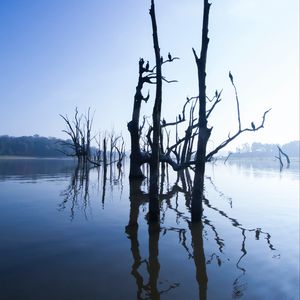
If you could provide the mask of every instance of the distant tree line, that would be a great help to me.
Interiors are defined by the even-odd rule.
[[[32,136],[12,137],[13,136],[4,135],[0,137],[0,155],[26,156],[35,157],[62,157],[66,155],[63,153],[72,153],[71,147],[63,143],[63,140],[51,137],[47,138],[36,135]]]
[[[254,142],[252,145],[246,143],[236,148],[236,152],[235,152],[231,154],[235,157],[273,157],[278,154],[278,144],[270,144]],[[291,157],[299,157],[300,153],[300,141],[292,141],[283,145],[282,144],[281,149]]]

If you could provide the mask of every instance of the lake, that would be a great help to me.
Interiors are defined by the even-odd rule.
[[[147,194],[148,184],[147,180],[129,184],[127,163],[121,173],[114,167],[108,169],[105,177],[102,169],[78,169],[72,160],[40,159],[0,159],[0,299],[18,300],[77,299],[241,299],[299,299],[299,161],[292,161],[291,166],[280,171],[277,161],[269,160],[241,161],[228,161],[225,166],[222,160],[206,166],[204,211],[202,224],[190,224],[190,186],[189,173],[179,179],[171,170],[165,174],[163,182],[160,186],[161,202],[161,225],[147,225],[148,198]]]

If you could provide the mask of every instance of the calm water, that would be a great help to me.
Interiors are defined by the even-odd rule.
[[[71,160],[1,160],[0,162],[0,299],[18,300],[75,299],[228,299],[299,299],[299,163],[293,162],[290,168],[279,171],[277,162],[269,161],[216,163],[207,166],[206,197],[204,208],[203,225],[190,225],[188,179],[176,181],[176,176],[170,171],[161,187],[161,227],[148,227],[146,219],[147,209],[147,181],[129,184],[126,167],[122,174],[108,168],[106,181],[102,170],[78,170]]]

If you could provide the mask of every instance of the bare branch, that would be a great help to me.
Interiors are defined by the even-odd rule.
[[[229,70],[229,75],[230,79],[235,91],[235,95],[237,107],[238,123],[239,127],[239,131],[241,131],[241,122],[240,113],[239,102],[237,90],[233,80],[233,77],[230,71]]]
[[[285,157],[287,161],[287,165],[290,165],[290,160],[288,155],[282,151],[282,150],[277,144],[277,147],[279,151],[279,153],[281,153],[284,157],[285,155]]]
[[[212,106],[208,111],[206,115],[207,120],[208,119],[210,115],[216,106],[221,100],[221,95],[223,90],[221,90],[217,95],[216,97],[214,95],[214,98],[213,97],[212,102],[215,97],[216,99]]]
[[[228,137],[228,139],[224,141],[212,151],[208,154],[206,156],[206,161],[210,161],[212,157],[231,142],[241,134],[244,132],[253,132],[258,130],[264,127],[264,126],[266,115],[271,109],[270,109],[266,111],[265,111],[262,118],[262,121],[259,127],[255,128],[247,128],[239,130],[231,137]]]
[[[176,80],[168,80],[164,77],[162,77],[162,80],[168,83],[174,83],[179,81]]]
[[[193,53],[196,61],[196,63],[199,59],[196,52],[194,48],[192,48]]]

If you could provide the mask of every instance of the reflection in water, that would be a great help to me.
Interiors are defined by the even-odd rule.
[[[138,232],[138,219],[140,206],[148,201],[148,195],[141,190],[142,180],[138,180],[136,181],[130,181],[130,211],[128,224],[125,228],[125,231],[131,243],[131,250],[133,261],[131,273],[135,279],[137,290],[137,294],[136,292],[137,299],[160,299],[160,295],[166,293],[172,289],[176,288],[179,284],[177,283],[169,284],[168,288],[160,289],[158,288],[158,284],[160,268],[159,255],[159,241],[160,233],[162,229],[159,223],[148,223],[148,250],[149,254],[148,259],[142,260],[139,249]],[[145,263],[148,277],[148,283],[139,270]]]
[[[107,167],[104,163],[103,172],[103,178],[102,195],[102,208],[104,209],[105,200],[106,190],[107,173]],[[112,171],[110,168],[110,177],[112,177]],[[110,183],[112,180],[111,178]]]
[[[159,247],[160,225],[156,223],[150,223],[148,230],[149,235],[148,244],[148,250],[149,254],[148,259],[142,260],[140,253],[139,247],[138,236],[138,225],[128,225],[125,230],[127,235],[130,240],[131,246],[131,250],[133,261],[131,272],[132,275],[135,279],[137,291],[136,293],[137,299],[160,299],[160,295],[166,293],[172,289],[173,289],[180,285],[177,283],[169,284],[168,288],[160,289],[158,288],[158,284],[160,268],[159,255]],[[144,263],[147,273],[148,281],[145,280],[143,276],[141,271],[139,271]]]
[[[132,258],[131,273],[136,283],[136,299],[160,299],[162,295],[180,287],[180,282],[172,282],[160,279],[159,243],[160,235],[164,236],[172,232],[177,234],[179,243],[186,254],[188,260],[193,259],[195,267],[195,277],[198,287],[198,294],[199,300],[206,300],[209,283],[207,272],[207,266],[215,263],[219,268],[230,259],[225,255],[226,240],[219,234],[217,225],[204,214],[201,222],[194,224],[190,222],[190,203],[192,186],[190,173],[186,170],[179,173],[174,185],[170,187],[167,168],[161,179],[160,190],[161,224],[148,223],[148,258],[142,258],[138,236],[139,228],[139,214],[142,213],[143,222],[147,221],[146,207],[149,197],[147,193],[148,185],[148,180],[129,180],[129,193],[130,207],[128,224],[125,228],[125,232],[130,242],[130,249]],[[252,228],[246,228],[235,218],[231,217],[222,210],[210,203],[209,199],[205,198],[204,203],[205,208],[215,212],[230,223],[232,227],[240,231],[241,235],[240,246],[240,254],[235,265],[240,274],[232,282],[232,298],[240,298],[245,294],[247,287],[245,280],[246,268],[242,263],[248,253],[246,241],[248,233],[258,241],[263,235],[270,250],[276,250],[271,242],[271,236],[268,232],[264,232],[260,227]],[[72,174],[69,186],[62,193],[64,199],[59,206],[61,210],[66,208],[68,202],[73,220],[76,208],[83,210],[87,219],[86,209],[89,205],[90,169],[77,166]],[[107,168],[97,169],[98,189],[101,185],[102,193],[101,202],[104,209],[107,181],[112,189],[116,185],[122,185],[123,174],[120,168],[116,171],[111,165],[108,178]],[[224,195],[217,187],[211,178],[207,176],[207,183],[212,185],[219,198],[227,200],[232,209],[232,199]],[[205,253],[204,239],[209,240],[212,234],[217,249],[211,253]],[[169,213],[175,213],[177,226],[165,226],[166,220]],[[183,196],[185,200],[183,208],[179,201]]]
[[[231,209],[232,208],[233,208],[232,198],[231,197],[227,197],[222,191],[220,191],[213,181],[211,177],[207,176],[204,177],[209,181],[209,182],[212,186],[214,190],[218,195],[220,198],[225,199],[229,204]]]
[[[251,183],[245,173],[233,166],[215,165],[215,176],[208,168],[211,178],[206,178],[206,193],[202,223],[190,224],[190,177],[187,171],[177,174],[166,171],[160,185],[160,195],[161,221],[159,225],[147,224],[148,180],[128,182],[124,168],[108,167],[106,177],[103,167],[92,169],[76,168],[72,161],[42,161],[40,167],[35,159],[32,166],[27,162],[19,161],[2,163],[6,168],[0,170],[1,178],[0,209],[2,213],[0,220],[0,270],[1,296],[7,299],[38,299],[41,294],[47,299],[228,299],[297,299],[298,294],[298,225],[298,201],[294,177],[283,171],[280,179],[278,173],[266,174],[263,181],[257,179],[250,169]],[[264,194],[260,197],[243,194],[249,184],[255,193]],[[231,183],[238,188],[230,190]],[[233,199],[228,198],[231,193],[235,195]],[[223,178],[229,176],[230,182]],[[266,213],[266,219],[261,219]]]
[[[89,201],[89,169],[87,165],[80,165],[78,164],[75,169],[71,177],[70,183],[68,186],[61,194],[63,197],[63,201],[59,205],[59,210],[64,210],[68,202],[70,202],[70,217],[73,221],[75,211],[75,207],[81,207],[84,212],[85,218],[87,219],[86,209],[88,205]],[[81,204],[82,201],[82,206]]]
[[[246,232],[255,232],[255,240],[259,240],[260,233],[264,235],[268,246],[272,251],[276,250],[271,242],[271,236],[269,233],[261,231],[261,228],[255,228],[251,229],[243,227],[238,220],[229,216],[223,211],[211,205],[208,199],[204,198],[204,204],[209,208],[215,211],[230,222],[233,227],[239,229],[241,232],[242,237],[241,246],[241,255],[236,263],[237,269],[241,271],[241,275],[236,278],[233,283],[233,298],[238,298],[242,297],[247,287],[247,283],[241,283],[242,277],[246,274],[246,269],[240,265],[243,258],[247,255],[246,242]],[[220,240],[224,241],[218,236],[215,227],[213,230],[216,235],[215,239],[219,247],[220,252],[222,252],[220,246]],[[218,256],[216,256],[218,260],[218,264],[221,265],[221,261],[220,261]],[[205,221],[203,221],[207,224],[210,223],[206,221],[206,217],[204,216]],[[222,245],[224,246],[224,244],[222,241]]]
[[[14,179],[23,180],[39,180],[43,178],[49,179],[66,177],[67,178],[74,168],[76,164],[73,160],[69,159],[40,159],[36,158],[28,159],[2,159],[0,156],[0,180]]]
[[[206,268],[206,262],[203,243],[203,237],[202,230],[203,232],[203,227],[202,223],[199,222],[195,224],[191,223],[190,224],[190,228],[192,240],[193,254],[193,258],[195,263],[196,271],[196,279],[198,283],[199,287],[199,300],[206,300],[207,298],[207,284],[208,280]]]
[[[139,251],[138,230],[138,217],[140,210],[140,206],[144,205],[148,200],[148,194],[140,189],[144,181],[130,181],[130,206],[129,221],[125,231],[131,242],[131,249],[133,260],[132,269],[131,273],[135,279],[137,287],[137,299],[160,299],[159,295],[172,289],[178,287],[180,283],[171,284],[168,288],[163,291],[159,291],[157,287],[157,282],[159,275],[160,265],[158,259],[158,250],[159,232],[162,231],[164,236],[167,232],[176,232],[180,243],[188,255],[188,259],[193,259],[195,264],[196,274],[196,280],[198,284],[199,296],[199,300],[203,300],[207,298],[208,279],[207,274],[207,266],[215,261],[220,268],[226,259],[222,258],[224,254],[225,241],[219,234],[215,225],[205,214],[203,217],[203,223],[198,223],[194,224],[190,222],[186,212],[179,210],[178,200],[179,194],[183,194],[185,199],[185,205],[188,213],[190,209],[191,187],[190,177],[187,171],[179,174],[175,184],[164,193],[164,183],[161,184],[160,193],[161,208],[162,212],[160,228],[153,228],[154,224],[149,223],[149,260],[142,259]],[[247,288],[247,283],[242,281],[246,272],[246,268],[242,265],[242,261],[247,254],[246,239],[246,233],[254,233],[255,240],[259,240],[261,235],[264,235],[270,250],[274,251],[275,249],[271,242],[271,235],[260,228],[244,228],[238,220],[231,217],[223,211],[211,205],[209,200],[205,198],[204,203],[207,208],[215,211],[224,218],[229,221],[231,225],[241,231],[241,244],[240,248],[241,254],[235,265],[240,274],[233,281],[233,287],[232,298],[237,299],[243,296]],[[205,257],[203,238],[208,236],[207,229],[211,230],[214,236],[214,240],[218,247],[219,254],[215,252],[209,255],[207,260]],[[176,213],[176,224],[182,224],[182,222],[187,225],[181,228],[169,227],[163,227],[168,210],[170,210]],[[146,264],[149,277],[149,283],[145,284],[145,280],[139,270],[143,264]],[[229,200],[230,207],[232,208],[232,199],[225,196],[222,192],[218,190],[211,178],[208,178],[210,182],[220,197]],[[188,247],[187,229],[190,233],[191,243]],[[142,296],[144,291],[145,297]]]
[[[77,164],[71,176],[69,184],[66,189],[61,192],[61,196],[63,197],[63,201],[59,205],[59,210],[62,211],[66,209],[69,204],[70,210],[70,217],[72,221],[75,216],[75,210],[77,209],[84,212],[85,219],[88,219],[87,210],[89,206],[89,202],[90,198],[89,191],[91,187],[90,178],[90,173],[92,169],[96,169],[97,175],[97,182],[96,186],[97,190],[102,192],[101,199],[101,204],[103,209],[104,209],[106,193],[106,185],[108,180],[107,167],[98,167],[96,168],[86,164]],[[111,169],[110,167],[109,178],[110,185],[113,190],[114,185],[119,185],[121,188],[120,195],[122,195],[123,183],[122,184],[123,177],[123,172],[119,167],[117,175],[112,167]]]
[[[283,168],[278,162],[276,158],[266,158],[232,159],[227,161],[227,164],[233,167],[235,167],[242,171],[246,172],[251,173],[256,177],[261,177],[267,174],[271,176],[276,176],[276,174],[287,173],[296,177],[299,178],[299,168],[300,164],[299,157],[294,157],[291,159],[291,163],[287,166]]]

